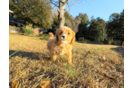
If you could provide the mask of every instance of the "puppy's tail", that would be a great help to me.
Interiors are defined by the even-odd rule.
[[[49,40],[54,38],[54,36],[52,32],[49,32]]]

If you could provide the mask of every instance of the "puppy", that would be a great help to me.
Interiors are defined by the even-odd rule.
[[[49,51],[51,56],[50,59],[53,61],[55,61],[59,55],[65,55],[67,57],[67,61],[69,65],[74,66],[72,62],[72,45],[74,44],[75,40],[75,32],[72,31],[74,30],[72,30],[68,27],[63,27],[61,28],[56,30],[56,36],[54,39],[53,34],[54,33],[49,33],[49,40],[47,44],[47,47]]]

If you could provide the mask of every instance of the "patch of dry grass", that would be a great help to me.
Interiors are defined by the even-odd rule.
[[[107,45],[88,44],[82,43],[77,43],[77,41],[73,47],[73,62],[75,65],[75,67],[71,67],[67,64],[64,56],[60,56],[55,62],[53,62],[48,59],[50,55],[49,54],[48,50],[46,49],[46,45],[47,41],[43,40],[41,40],[37,37],[31,37],[14,34],[9,34],[9,52],[10,54],[16,51],[21,48],[25,45],[27,44],[27,46],[22,50],[17,53],[10,58],[9,59],[9,84],[11,84],[15,81],[17,88],[40,88],[45,84],[49,82],[52,88],[89,88],[112,88],[110,87],[117,88],[123,88],[124,86],[124,57],[119,53],[111,49],[112,48],[116,48],[119,46]]]

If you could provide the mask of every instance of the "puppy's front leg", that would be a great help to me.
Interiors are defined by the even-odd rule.
[[[56,54],[52,54],[50,59],[53,61],[55,61],[57,59],[57,55]]]
[[[72,52],[70,50],[67,54],[67,61],[69,65],[74,66],[74,64],[72,62]]]

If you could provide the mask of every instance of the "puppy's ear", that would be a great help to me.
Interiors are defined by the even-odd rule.
[[[71,44],[73,45],[75,41],[75,32],[72,31],[72,37]]]
[[[58,42],[58,35],[59,29],[57,29],[55,35],[56,33],[56,42]]]

